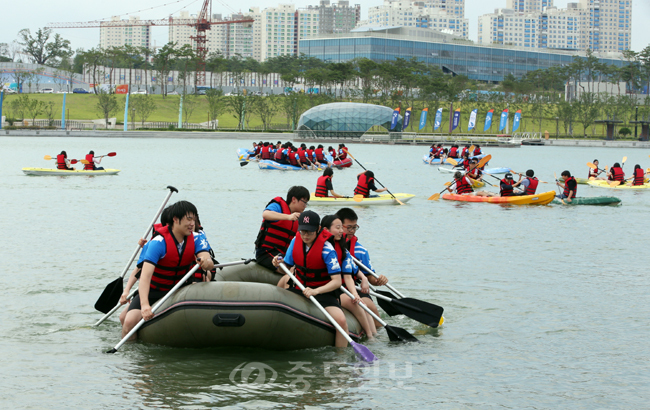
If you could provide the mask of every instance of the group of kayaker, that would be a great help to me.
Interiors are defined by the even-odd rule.
[[[439,144],[432,144],[429,150],[429,157],[428,164],[435,160],[440,160],[440,163],[444,163],[446,158],[459,159],[468,159],[471,157],[476,157],[482,155],[480,145],[475,145],[472,151],[470,153],[471,146],[468,144],[464,146],[461,151],[459,145],[455,144],[448,148],[444,148],[440,142]]]
[[[326,151],[322,144],[309,146],[303,143],[298,147],[294,146],[292,142],[288,141],[284,143],[280,141],[274,144],[270,142],[264,142],[260,141],[259,143],[254,142],[252,151],[247,155],[241,157],[242,160],[249,160],[253,158],[260,160],[271,160],[284,165],[290,165],[306,169],[310,169],[325,167],[330,167],[334,164],[327,159],[326,154],[330,155],[333,161],[344,161],[348,156],[348,150],[342,142],[338,146],[338,150],[331,146],[329,146]]]
[[[612,167],[608,170],[599,168],[599,161],[596,159],[590,164],[588,178],[591,180],[595,179],[598,180],[617,181],[621,184],[625,184],[629,186],[641,185],[645,184],[645,181],[647,172],[637,163],[634,167],[633,174],[630,178],[625,178],[625,173],[622,166],[619,162],[614,163]],[[592,163],[595,167],[591,167]],[[600,175],[604,173],[604,177]]]
[[[385,187],[381,188],[377,188],[375,184],[375,180],[373,171],[367,170],[357,175],[357,185],[354,190],[354,195],[360,195],[365,198],[371,197],[371,191],[379,193],[387,190]],[[324,197],[345,198],[347,197],[334,192],[332,179],[334,173],[332,168],[326,168],[317,180],[315,192],[315,197]]]
[[[92,149],[85,157],[85,161],[82,161],[84,165],[84,170],[104,170],[104,168],[99,166],[103,157],[104,156],[100,156],[96,157]],[[72,165],[72,160],[69,159],[65,150],[64,149],[61,153],[56,156],[57,164],[57,169],[62,170],[76,170]]]

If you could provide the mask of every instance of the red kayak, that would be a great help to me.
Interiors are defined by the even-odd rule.
[[[347,158],[343,160],[337,160],[333,161],[333,165],[336,167],[342,168],[351,166],[353,162],[351,158]]]

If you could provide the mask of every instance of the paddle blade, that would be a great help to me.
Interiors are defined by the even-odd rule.
[[[241,161],[243,159],[244,155],[240,155],[238,159],[239,160]]]
[[[477,166],[477,168],[481,168],[491,160],[491,155],[486,155],[488,156],[483,157],[479,162]]]
[[[619,185],[620,185],[621,182],[619,181],[611,181],[609,184],[610,187],[615,187]]]
[[[404,298],[402,299],[393,299],[392,303],[401,313],[415,320],[434,328],[438,326],[444,310],[443,308],[434,304],[411,298]]]
[[[592,176],[588,178],[590,179],[588,180],[596,180],[596,177]]]
[[[434,194],[427,199],[429,200],[438,200],[440,197],[440,193],[436,193]]]
[[[107,156],[112,157],[116,156],[116,152],[111,152],[107,154]]]
[[[51,160],[52,158],[53,157],[49,155],[45,155],[44,158],[46,160]]]
[[[446,162],[455,166],[459,164],[458,163],[455,159],[451,158],[447,158],[446,161]]]
[[[240,167],[243,167],[249,164],[249,162],[247,161],[243,162],[240,162]]]
[[[587,166],[592,169],[597,169],[597,166],[594,164],[590,162],[589,163],[588,161]]]
[[[391,302],[380,298],[376,298],[379,305],[389,316],[394,316],[402,314]],[[385,291],[378,290],[375,292],[382,295],[394,299],[396,298],[392,293]]]
[[[469,148],[468,152],[471,153],[468,155],[472,156],[472,154],[475,148],[475,145],[471,145]]]
[[[84,159],[83,159],[78,162],[81,162],[83,164],[90,164],[90,162]]]
[[[362,202],[363,200],[363,195],[359,194],[355,194],[353,198],[355,202]]]
[[[95,309],[105,314],[111,311],[119,302],[120,297],[123,292],[123,278],[117,278],[112,282],[107,285],[102,293],[94,305]]]
[[[419,342],[419,340],[403,328],[395,327],[387,325],[385,327],[389,337],[390,341],[397,342],[397,341],[402,342]]]
[[[365,346],[361,344],[351,341],[351,345],[358,356],[363,360],[367,362],[372,362],[376,360],[377,360],[376,356]]]
[[[627,160],[627,157],[625,157],[627,156],[623,157],[622,161],[623,165]]]

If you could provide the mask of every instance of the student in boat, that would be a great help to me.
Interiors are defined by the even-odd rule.
[[[465,171],[469,170],[471,162],[471,161],[469,158],[469,152],[467,151],[465,152],[464,152],[462,156],[462,160],[458,163],[461,167],[462,166]]]
[[[92,150],[85,156],[85,160],[89,163],[85,164],[84,165],[84,170],[105,170],[103,169],[105,168],[97,166],[101,163],[102,158],[100,157],[95,157],[94,155],[94,151]]]
[[[273,158],[274,161],[280,164],[287,164],[286,158],[287,156],[287,145],[285,144],[281,144],[280,148],[276,150],[276,151]]]
[[[634,185],[638,186],[639,185],[644,185],[645,183],[645,173],[644,169],[641,168],[639,164],[638,164],[634,167],[632,180],[627,184],[631,186]]]
[[[556,182],[556,184],[564,189],[562,194],[555,196],[561,199],[565,199],[570,203],[572,199],[576,197],[577,187],[577,182],[575,178],[571,176],[570,172],[568,170],[564,170],[561,175],[564,179],[564,183]]]
[[[186,201],[179,201],[172,206],[169,215],[171,222],[166,226],[161,228],[158,236],[150,241],[144,257],[138,291],[138,295],[133,298],[124,321],[122,332],[123,338],[141,319],[148,320],[154,317],[151,306],[173,288],[197,262],[206,272],[214,269],[214,263],[209,253],[210,245],[204,235],[194,232],[195,224],[196,206]],[[201,273],[197,272],[194,276],[201,280]]]
[[[330,155],[334,161],[338,159],[338,155],[335,149],[331,146],[329,146],[327,150]]]
[[[348,154],[348,150],[344,143],[340,143],[338,147],[338,156],[341,161],[345,160],[347,158]]]
[[[499,196],[502,197],[515,196],[514,187],[514,181],[512,173],[506,173],[503,179],[500,180],[500,189]]]
[[[482,152],[480,147],[481,146],[477,144],[475,147],[475,148],[472,155],[474,156],[478,156],[482,154]]]
[[[618,162],[611,167],[609,172],[607,174],[609,182],[610,181],[618,181],[622,184],[625,180],[625,174],[622,168]]]
[[[68,160],[66,151],[60,151],[62,152],[58,155],[57,156],[57,169],[64,170],[74,170],[75,168],[71,166],[70,160]]]
[[[478,162],[475,158],[470,161],[469,169],[467,171],[467,176],[472,179],[477,181],[481,181],[482,179],[483,173],[478,167]]]
[[[465,145],[461,152],[461,157],[464,157],[466,153],[470,153],[469,152],[470,145],[468,144],[469,145]]]
[[[285,254],[286,250],[297,231],[298,227],[298,217],[305,209],[310,198],[310,193],[308,189],[302,186],[294,186],[289,189],[285,200],[278,196],[271,200],[265,208],[262,214],[263,220],[255,244],[255,255],[256,263],[275,272],[275,268],[272,262],[273,257],[279,254]]]
[[[350,253],[365,266],[375,272],[370,261],[369,253],[365,247],[359,242],[356,233],[359,229],[358,221],[358,217],[355,211],[350,208],[342,208],[335,214],[342,222],[345,234],[346,247]],[[372,275],[366,275],[353,261],[352,265],[355,276],[355,282],[362,287],[363,278],[367,279],[369,283],[375,286],[382,286],[389,282],[387,277],[381,274],[377,279]],[[374,302],[368,293],[360,292],[359,295],[364,303],[376,314],[380,315]],[[372,320],[376,327],[383,326],[369,315],[369,320]],[[361,275],[357,274],[361,271]]]
[[[589,173],[588,178],[591,179],[592,177],[596,179],[606,179],[598,176],[604,171],[602,171],[598,168],[599,164],[599,162],[596,158],[593,162],[593,163],[596,167],[596,169],[589,168]]]
[[[449,155],[448,153],[449,158],[457,159],[459,154],[458,152],[459,146],[457,145],[452,145],[452,146],[449,151]]]
[[[370,340],[378,333],[373,319],[363,309],[359,304],[361,300],[360,294],[356,290],[355,276],[353,274],[353,264],[346,246],[346,242],[344,236],[344,231],[341,220],[335,215],[326,215],[321,222],[321,230],[328,232],[332,235],[331,240],[336,251],[339,263],[342,268],[344,286],[348,289],[353,296],[352,299],[345,294],[341,294],[339,299],[341,306],[351,312],[357,319],[361,325]],[[361,289],[367,295],[369,291],[369,283],[366,277],[362,273],[358,275]]]
[[[332,168],[327,168],[323,171],[323,175],[318,178],[315,193],[315,197],[326,197],[343,198],[343,196],[336,193],[333,189],[332,179],[333,177],[333,172]]]
[[[522,191],[518,192],[514,192],[514,195],[535,195],[536,191],[539,181],[534,175],[534,170],[530,169],[526,171],[526,177],[522,179],[522,174],[519,174],[519,178],[518,182],[513,185],[513,188],[518,188]]]
[[[456,171],[454,174],[454,180],[446,189],[451,193],[462,195],[474,195],[474,190],[470,178],[460,171]]]
[[[307,157],[306,144],[302,143],[300,146],[296,151],[295,156],[298,166],[302,167],[304,169],[309,169],[310,165],[312,168],[313,166],[311,162]]]
[[[272,259],[273,266],[278,267],[280,262],[284,262],[288,268],[292,269],[297,279],[306,287],[303,292],[293,282],[288,290],[303,295],[308,298],[313,296],[342,328],[344,332],[348,332],[347,321],[339,303],[340,287],[343,283],[342,276],[342,269],[333,243],[331,233],[324,231],[319,231],[320,221],[319,215],[312,211],[306,211],[299,214],[298,225],[298,233],[291,241],[284,257],[279,254]],[[347,347],[347,341],[340,333],[336,331],[335,342],[335,347]],[[278,283],[278,287],[285,287],[289,280],[288,274]]]
[[[319,144],[314,151],[314,156],[317,166],[321,168],[322,164],[327,164],[328,167],[332,165],[332,163],[328,161],[326,157],[325,158],[324,148],[322,144]]]
[[[357,185],[354,191],[354,195],[361,195],[365,198],[370,197],[370,190],[377,192],[377,193],[386,191],[387,188],[378,189],[375,185],[374,173],[370,170],[366,170],[366,171],[359,173],[357,177]]]

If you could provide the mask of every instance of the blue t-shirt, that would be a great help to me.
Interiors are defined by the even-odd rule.
[[[166,255],[166,246],[164,237],[160,234],[147,243],[148,246],[143,260],[150,263],[155,264]],[[195,254],[205,251],[209,251],[211,248],[204,234],[195,232],[193,235],[195,250]],[[178,250],[182,249],[182,244],[177,244]]]
[[[372,267],[368,252],[366,248],[357,241],[355,245],[355,258],[359,260],[362,264],[370,269],[375,272],[374,268]],[[359,267],[355,264],[353,264],[354,272],[355,276],[358,271]],[[367,272],[361,271],[365,274]]]
[[[145,243],[141,250],[139,258],[137,264],[138,265],[142,264],[144,261],[145,256],[148,246],[151,241],[150,241],[146,243]]]
[[[339,263],[336,251],[330,242],[326,242],[323,247],[322,254],[323,261],[325,262],[329,275],[344,274],[352,274],[352,265],[351,260],[347,251],[343,260],[342,267]],[[284,263],[289,267],[294,265],[295,263],[292,256],[294,244],[296,239],[295,236],[291,242],[284,257]]]
[[[267,210],[279,213],[283,213],[281,205],[276,202],[272,202],[264,209]]]

